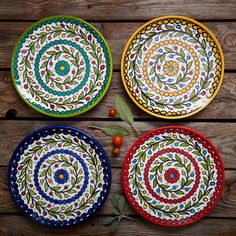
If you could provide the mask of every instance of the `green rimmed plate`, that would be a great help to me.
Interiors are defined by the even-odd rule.
[[[69,16],[53,16],[41,20],[32,25],[20,38],[14,50],[12,58],[12,75],[16,90],[26,103],[36,110],[44,114],[57,117],[66,117],[81,114],[95,106],[102,98],[105,94],[109,86],[112,74],[112,58],[110,50],[105,40],[98,30],[88,23],[78,18]]]

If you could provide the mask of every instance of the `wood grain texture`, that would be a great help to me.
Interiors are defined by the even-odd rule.
[[[209,219],[205,218],[194,224],[188,226],[182,227],[162,227],[148,222],[144,219],[137,218],[135,221],[122,221],[118,229],[115,233],[112,234],[111,227],[102,225],[102,221],[106,218],[98,216],[91,219],[87,221],[87,223],[75,226],[70,229],[61,229],[59,230],[46,228],[32,222],[25,217],[16,215],[0,215],[0,236],[42,236],[40,235],[48,236],[54,235],[67,236],[73,235],[74,236],[95,236],[93,235],[101,236],[108,236],[112,235],[127,236],[127,235],[138,236],[148,235],[149,236],[177,236],[184,236],[188,235],[195,236],[203,235],[212,236],[235,236],[236,228],[235,219]]]
[[[221,87],[219,92],[215,99],[204,109],[200,113],[188,118],[191,119],[236,119],[236,73],[226,73]],[[16,92],[13,85],[11,76],[10,71],[0,71],[0,117],[4,117],[8,115],[8,111],[11,110],[15,113],[16,117],[35,117],[33,118],[42,117],[47,117],[34,110],[27,105],[23,101]],[[116,93],[117,94],[125,98],[129,104],[133,112],[135,118],[143,119],[146,118],[159,120],[146,113],[134,104],[128,96],[122,84],[119,72],[114,72],[110,87],[107,93],[101,102],[91,110],[76,118],[108,118],[107,112],[110,107],[114,105],[114,101]]]
[[[63,0],[52,1],[42,0],[25,1],[23,0],[10,0],[8,1],[2,1],[0,5],[0,19],[17,19],[31,20],[40,19],[49,15],[62,14],[67,14],[77,16],[89,20],[140,20],[149,19],[163,15],[171,15],[176,14],[181,15],[185,15],[199,19],[235,19],[236,5],[234,0],[227,0],[223,1],[219,0],[207,0],[203,1],[191,0],[188,1],[180,0],[176,3],[170,0],[148,0],[144,1],[140,0],[121,0],[117,1],[113,0],[98,0],[100,1],[92,0],[69,0],[71,1]]]
[[[216,207],[213,210],[207,217],[218,217],[235,218],[236,216],[236,170],[230,170],[225,172],[226,177],[224,191],[222,196]],[[11,197],[10,193],[8,189],[7,174],[7,167],[0,167],[0,212],[10,214],[17,214],[21,212],[16,206]],[[112,168],[112,179],[111,190],[107,200],[102,208],[98,211],[97,215],[113,215],[113,211],[114,209],[111,202],[111,196],[115,194],[119,195],[123,194],[123,187],[121,181],[121,168]],[[129,215],[137,215],[130,205],[129,211]]]
[[[112,167],[122,167],[123,165],[124,156],[132,144],[136,141],[138,137],[134,135],[133,130],[122,122],[94,121],[18,121],[14,120],[12,121],[1,121],[0,126],[0,165],[7,166],[14,150],[21,140],[27,136],[31,132],[42,127],[52,125],[60,125],[60,124],[73,126],[81,129],[95,137],[102,145],[109,157],[110,161]],[[224,163],[225,169],[236,169],[236,157],[235,159],[236,147],[235,139],[236,131],[236,123],[215,123],[211,122],[205,123],[187,122],[183,123],[177,122],[179,123],[170,122],[172,123],[156,122],[136,122],[135,125],[143,134],[150,130],[167,125],[180,125],[188,127],[200,132],[212,141],[221,154]],[[112,148],[112,144],[111,137],[106,135],[99,130],[88,129],[88,126],[94,125],[102,127],[111,124],[121,124],[127,127],[131,131],[131,135],[125,137],[124,143],[122,147],[122,154],[118,157],[111,156]]]
[[[121,55],[123,51],[125,45],[130,36],[145,22],[123,23],[114,22],[112,23],[98,23],[94,22],[96,23],[92,23],[103,35],[107,41],[111,49],[113,56],[114,69],[120,69],[120,65]],[[223,51],[225,59],[225,69],[232,70],[236,70],[236,22],[203,22],[214,34],[218,39]],[[13,49],[17,41],[20,36],[33,22],[0,22],[0,68],[10,68],[10,60]]]

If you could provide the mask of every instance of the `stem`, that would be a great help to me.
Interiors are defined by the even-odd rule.
[[[103,130],[103,128],[102,127],[92,126],[88,126],[88,128],[96,129]]]
[[[135,127],[133,123],[131,123],[131,125],[138,134],[141,134],[139,130]]]
[[[134,219],[128,216],[124,215],[122,215],[122,218],[129,220],[136,221]]]

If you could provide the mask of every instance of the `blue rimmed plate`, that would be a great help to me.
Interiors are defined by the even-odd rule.
[[[49,227],[62,228],[74,225],[83,221],[94,214],[102,206],[106,199],[109,192],[111,181],[111,174],[110,165],[106,153],[98,142],[92,137],[86,133],[76,128],[67,126],[49,126],[35,131],[26,137],[18,146],[12,156],[9,167],[9,187],[13,198],[17,205],[23,212],[26,215],[36,222]]]

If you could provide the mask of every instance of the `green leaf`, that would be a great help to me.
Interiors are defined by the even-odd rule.
[[[114,221],[115,217],[108,217],[103,220],[103,225],[108,225],[112,223]]]
[[[111,198],[112,201],[112,205],[113,203],[114,208],[119,209],[119,201],[116,195],[112,195],[112,200]]]
[[[42,171],[40,175],[40,177],[45,176],[45,175],[47,171],[47,169],[46,169]]]
[[[118,221],[114,221],[112,224],[111,229],[112,232],[116,231],[118,227],[119,222]]]
[[[187,186],[191,184],[194,180],[188,180],[185,185]]]
[[[101,130],[108,135],[114,137],[112,136],[118,135],[125,136],[129,134],[129,131],[124,127],[120,125],[107,125],[109,126],[101,127],[95,127],[91,126],[91,128],[99,129]]]
[[[125,199],[123,195],[122,195],[119,200],[119,204],[118,204],[120,212],[122,212],[124,215],[125,207]]]
[[[186,26],[185,30],[187,34],[192,35],[192,31],[188,28]]]
[[[69,49],[68,49],[64,46],[62,44],[62,50],[67,53],[69,53]]]
[[[205,50],[206,48],[206,42],[204,38],[202,41],[202,45]]]
[[[133,125],[134,121],[133,115],[131,110],[130,108],[123,98],[117,95],[116,94],[115,101],[115,105],[119,115],[121,119],[127,123],[128,123],[132,125]]]
[[[165,144],[168,145],[169,145],[173,143],[174,141],[175,140],[172,139],[168,140],[169,141]]]
[[[171,26],[167,26],[165,27],[169,30],[175,30],[175,28]]]

